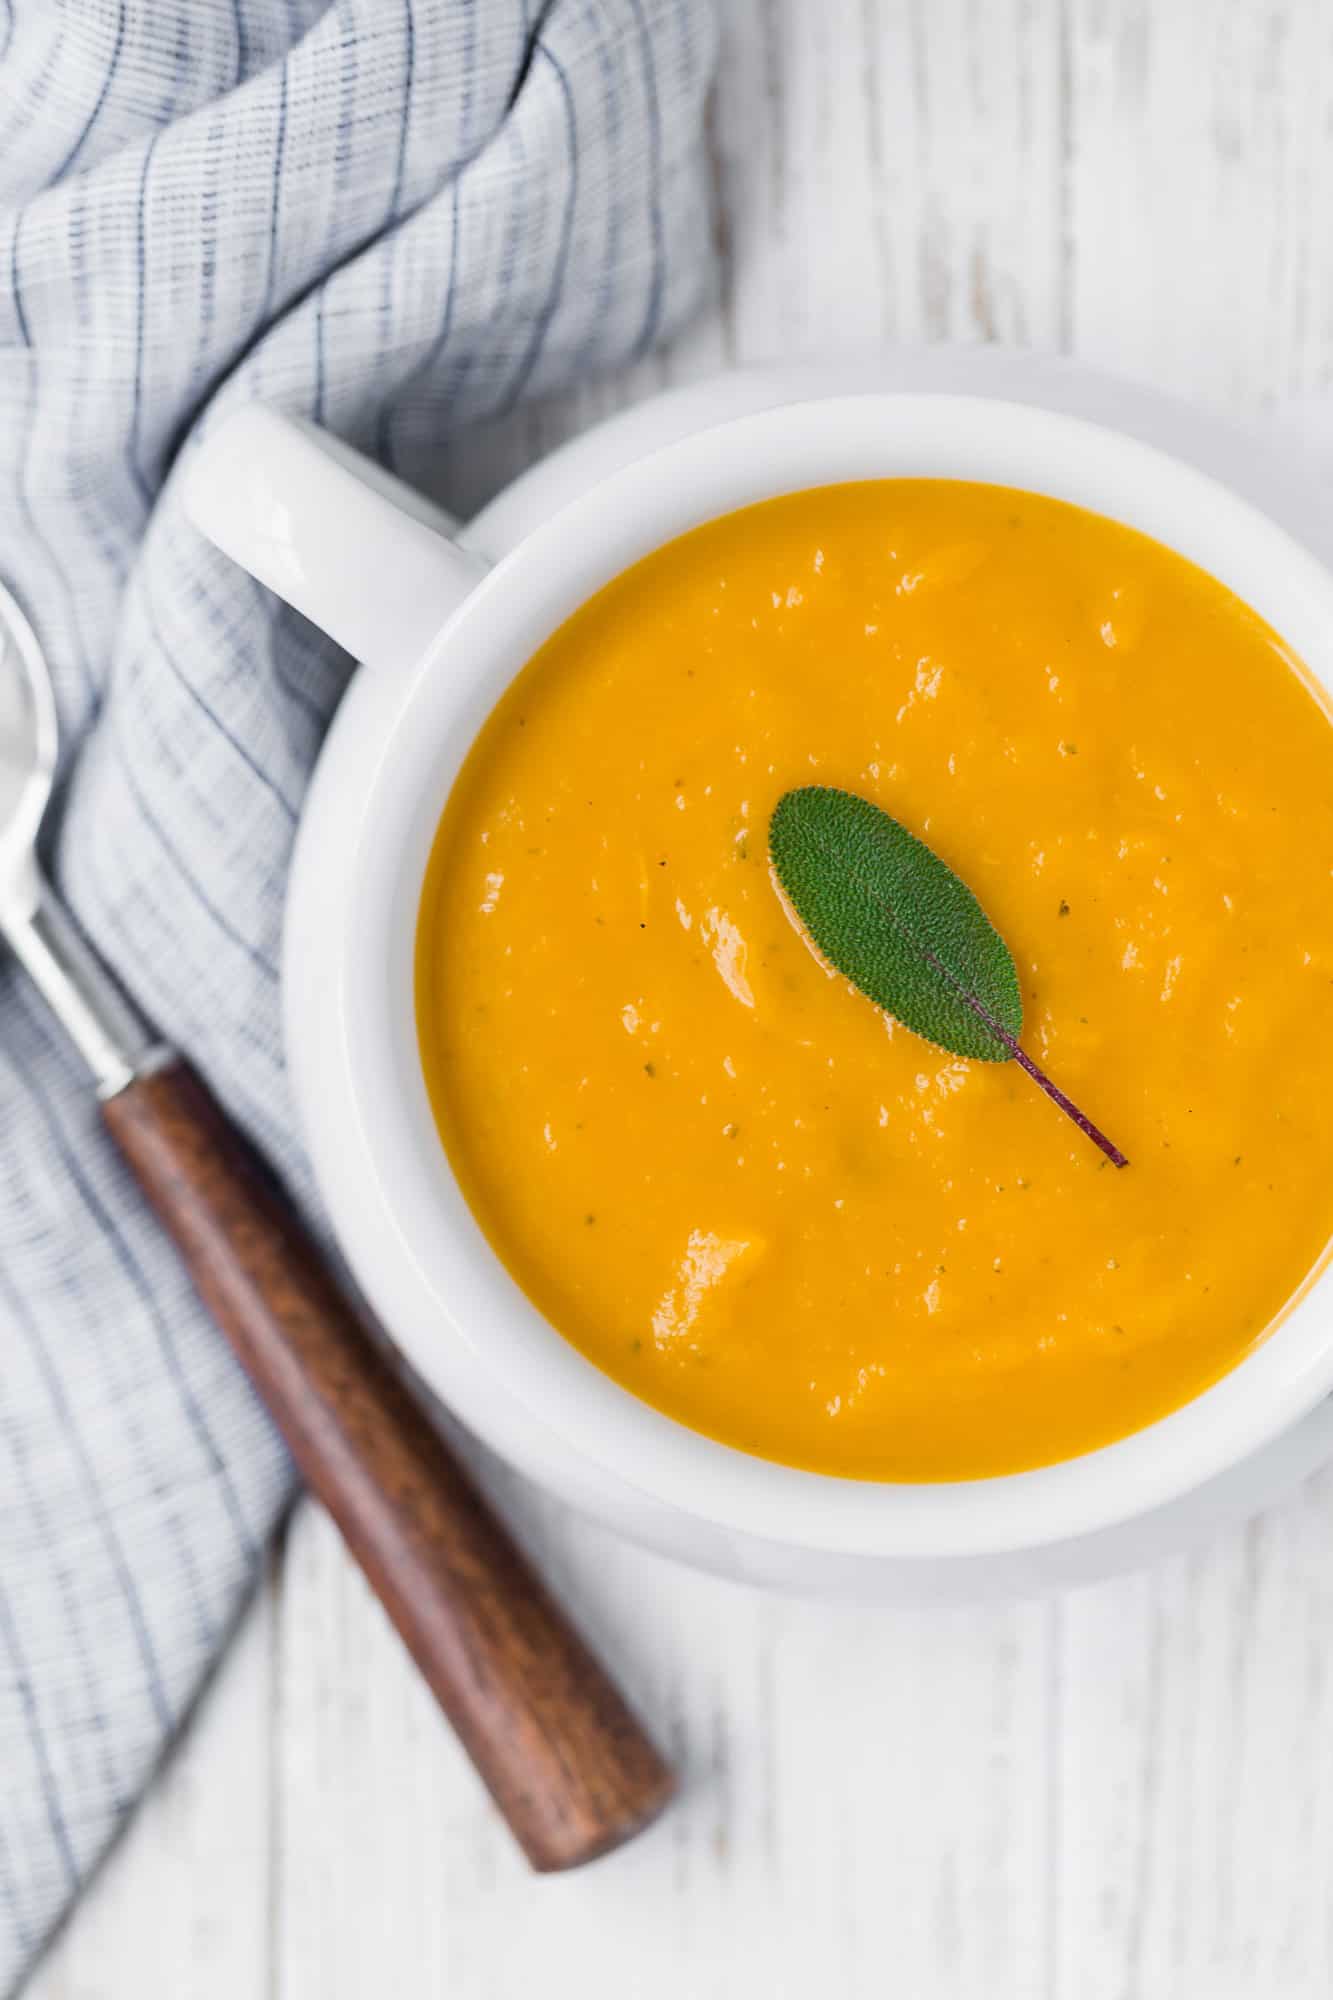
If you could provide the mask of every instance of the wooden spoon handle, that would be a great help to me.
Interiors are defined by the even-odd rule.
[[[284,1195],[188,1066],[175,1060],[135,1080],[103,1104],[105,1121],[292,1450],[303,1476],[337,1523],[534,1867],[544,1871],[573,1867],[626,1841],[657,1814],[674,1790],[672,1775],[606,1675],[357,1319]]]

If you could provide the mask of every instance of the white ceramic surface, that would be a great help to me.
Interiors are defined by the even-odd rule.
[[[742,1574],[830,1589],[876,1587],[932,1595],[1025,1587],[1139,1559],[1190,1524],[1253,1505],[1274,1479],[1295,1477],[1327,1453],[1329,1418],[1318,1406],[1333,1377],[1327,1288],[1319,1287],[1233,1376],[1148,1432],[1077,1461],[1010,1479],[937,1487],[876,1486],[814,1477],[752,1460],[679,1428],[611,1384],[546,1327],[495,1262],[461,1201],[437,1142],[417,1064],[410,1000],[412,931],[422,872],[441,801],[471,737],[497,693],[556,622],[625,563],[696,521],[767,494],[834,479],[901,472],[995,479],[1056,494],[1128,520],[1204,564],[1271,619],[1323,678],[1333,672],[1333,584],[1319,564],[1223,487],[1125,437],[1010,401],[962,401],[939,391],[960,385],[1033,398],[1033,384],[998,380],[980,356],[941,363],[898,356],[894,374],[912,393],[792,403],[827,386],[803,373],[739,378],[652,404],[563,455],[566,466],[531,476],[465,538],[488,555],[532,529],[474,589],[475,561],[437,542],[414,502],[410,524],[347,487],[346,453],[335,470],[261,412],[244,412],[196,460],[193,509],[205,531],[373,661],[343,705],[310,800],[294,881],[288,944],[288,999],[297,1086],[320,1182],[352,1264],[373,1303],[424,1377],[490,1443],[578,1503],[661,1545]],[[1272,517],[1286,511],[1276,465],[1214,430],[1204,451],[1175,450],[1231,472],[1243,460]],[[1145,398],[1136,427],[1170,432],[1173,406]],[[394,589],[369,611],[360,581],[389,575]],[[785,406],[701,430],[727,408]],[[359,511],[351,529],[327,518],[347,501]]]

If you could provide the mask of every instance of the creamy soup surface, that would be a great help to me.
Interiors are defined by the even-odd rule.
[[[808,491],[721,518],[648,557],[586,604],[537,655],[491,715],[445,807],[423,897],[416,960],[423,1067],[444,1145],[482,1230],[517,1282],[561,1334],[625,1387],[681,1422],[749,1452],[820,1471],[874,1479],[935,1480],[1001,1474],[1085,1451],[1144,1426],[1214,1382],[1261,1337],[1325,1255],[1333,1201],[1333,731],[1324,705],[1275,634],[1217,582],[1142,536],[1089,513],[1009,489],[940,481],[878,481]],[[1015,1066],[956,1060],[894,1025],[819,962],[774,892],[765,834],[779,795],[814,782],[871,797],[926,840],[973,888],[1018,961],[1028,1050],[1131,1158],[1117,1172]]]

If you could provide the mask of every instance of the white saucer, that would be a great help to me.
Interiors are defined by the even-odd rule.
[[[1254,502],[1327,561],[1333,561],[1328,495],[1314,460],[1271,435],[1234,426],[1149,391],[1057,361],[979,348],[895,352],[857,362],[744,371],[671,392],[608,421],[559,450],[507,488],[458,538],[490,559],[499,558],[538,523],[592,484],[653,449],[747,412],[825,396],[889,390],[981,395],[1062,410],[1136,435],[1207,471]],[[955,1602],[1007,1596],[1090,1581],[1148,1561],[1268,1506],[1333,1455],[1333,1401],[1322,1405],[1280,1439],[1185,1499],[1093,1536],[1002,1556],[932,1563],[832,1557],[714,1529],[630,1490],[589,1465],[476,1368],[451,1354],[437,1385],[459,1417],[519,1468],[576,1505],[663,1552],[741,1580],[819,1595],[900,1601]],[[345,1055],[323,1002],[334,980],[318,949],[319,927],[301,925],[296,895],[297,948],[288,950],[287,1016],[303,1025],[293,1061],[306,1105],[350,1100]],[[356,679],[333,726],[307,814],[334,832],[338,776],[373,755],[381,709],[370,673]],[[325,1189],[336,1230],[355,1236],[367,1219],[339,1215],[337,1189]]]

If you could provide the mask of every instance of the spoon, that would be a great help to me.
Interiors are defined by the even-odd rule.
[[[333,1279],[290,1202],[182,1058],[155,1038],[58,903],[37,861],[37,844],[57,765],[58,727],[51,678],[35,634],[8,592],[0,586],[0,930],[88,1068],[104,1122],[277,1424],[309,1486],[332,1515],[535,1869],[570,1868],[622,1844],[657,1815],[675,1788],[672,1775],[612,1684],[394,1371]]]

